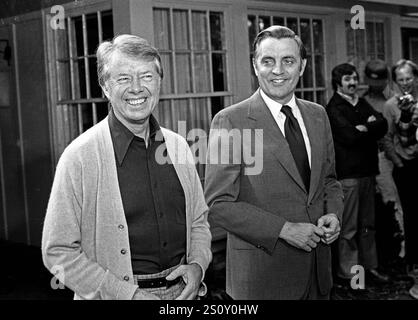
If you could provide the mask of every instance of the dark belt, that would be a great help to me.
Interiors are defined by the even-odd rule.
[[[151,279],[137,279],[137,284],[139,288],[157,288],[164,287],[168,288],[179,283],[182,279],[181,275],[180,277],[178,277],[173,280],[168,280],[164,277]]]

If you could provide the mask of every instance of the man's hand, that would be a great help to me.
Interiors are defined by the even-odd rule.
[[[377,120],[375,116],[373,115],[372,115],[368,117],[367,122],[368,123],[373,122]]]
[[[361,132],[367,132],[368,130],[366,126],[364,125],[358,125],[354,127]]]
[[[338,237],[340,232],[340,225],[339,221],[337,217],[334,213],[330,213],[325,215],[318,219],[317,226],[323,230],[324,232],[324,236],[320,240],[326,244],[330,244],[335,241]]]
[[[283,227],[280,233],[279,237],[283,239],[291,245],[297,248],[302,249],[309,252],[314,248],[316,248],[317,244],[320,240],[324,233],[322,229],[312,224],[308,223],[296,223],[286,222]]]
[[[199,289],[202,276],[202,270],[200,266],[195,263],[186,265],[182,265],[170,273],[166,278],[168,280],[173,280],[178,277],[181,276],[186,285],[182,292],[175,300],[191,300],[195,299]]]

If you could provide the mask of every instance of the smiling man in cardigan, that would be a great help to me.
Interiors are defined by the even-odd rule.
[[[187,142],[175,133],[160,127],[152,112],[158,103],[163,71],[159,54],[145,39],[131,35],[122,35],[101,44],[97,51],[98,77],[103,91],[112,106],[108,117],[75,139],[64,151],[58,163],[45,219],[42,242],[42,253],[45,266],[52,271],[62,270],[59,278],[66,286],[74,291],[76,299],[194,299],[198,295],[204,295],[206,288],[202,283],[205,271],[211,260],[211,236],[207,219],[207,210],[202,189]],[[162,161],[160,154],[168,154],[169,162]]]

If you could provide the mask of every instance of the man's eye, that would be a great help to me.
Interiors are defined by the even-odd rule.
[[[266,65],[270,65],[274,64],[274,60],[272,59],[263,59],[262,62],[262,64]]]
[[[119,77],[117,80],[118,83],[125,83],[129,81],[131,79],[128,77]]]
[[[285,59],[284,62],[284,64],[288,65],[292,65],[294,62],[294,60],[292,59]]]
[[[151,74],[148,74],[144,75],[140,78],[146,81],[152,81],[153,79],[153,75]]]

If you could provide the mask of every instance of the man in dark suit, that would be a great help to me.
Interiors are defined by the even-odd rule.
[[[227,292],[233,299],[328,299],[332,284],[330,244],[338,237],[343,204],[341,187],[335,176],[333,140],[326,112],[322,106],[303,100],[295,98],[294,91],[306,65],[306,52],[300,39],[292,30],[281,26],[272,26],[259,33],[255,40],[253,65],[260,87],[251,97],[218,113],[213,120],[210,134],[205,185],[205,195],[210,208],[209,219],[213,225],[219,225],[228,231],[227,248]],[[222,161],[215,161],[220,153]]]

